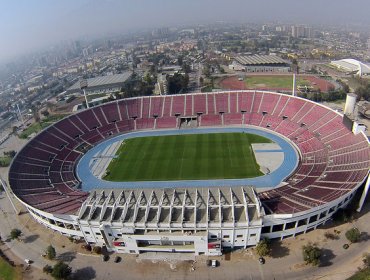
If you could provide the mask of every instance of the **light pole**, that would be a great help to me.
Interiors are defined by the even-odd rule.
[[[296,74],[294,71],[293,76],[293,83],[292,92],[292,96],[295,96],[296,94]]]
[[[88,81],[85,79],[81,79],[80,82],[80,89],[84,90],[83,91],[84,97],[85,97],[86,107],[89,108],[89,104],[87,98],[85,89],[88,87]]]
[[[22,127],[24,126],[24,122],[19,106],[17,102],[17,108],[21,123]]]
[[[10,194],[8,188],[7,190],[7,186],[4,180],[0,177],[0,183],[2,186],[12,206],[16,215],[20,214],[19,213],[19,212],[15,206],[13,202]]]

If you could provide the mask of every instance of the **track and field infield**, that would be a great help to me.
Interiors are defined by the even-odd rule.
[[[253,73],[248,73],[243,76],[243,80],[241,80],[236,76],[229,77],[221,79],[218,83],[219,87],[223,89],[238,90],[242,90],[246,89],[253,90],[272,90],[291,91],[293,83],[292,78],[292,74],[274,74],[268,75]],[[298,75],[296,81],[298,90],[300,86],[307,86],[315,90],[319,89],[323,92],[327,92],[330,88],[334,88],[334,85],[327,81],[321,78],[317,77],[313,75]]]
[[[107,169],[107,174],[103,179],[110,181],[131,181],[184,180],[225,179],[250,178],[263,175],[255,159],[251,146],[252,143],[270,143],[270,140],[258,135],[243,133],[211,133],[209,134],[196,134],[164,136],[142,137],[128,139],[123,142],[117,152],[117,157],[113,159]]]
[[[290,75],[265,75],[267,76],[259,75],[252,76],[248,74],[244,80],[246,84],[246,88],[251,88],[255,89],[264,88],[287,89],[291,89],[293,85],[292,76]],[[304,85],[310,85],[310,82],[305,79],[302,77],[297,77],[297,86]]]

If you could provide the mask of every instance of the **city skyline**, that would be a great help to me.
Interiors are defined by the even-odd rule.
[[[62,41],[82,38],[95,38],[115,34],[120,34],[141,29],[168,26],[204,24],[218,21],[239,22],[263,22],[280,21],[296,23],[317,24],[342,24],[359,23],[365,26],[370,23],[366,13],[370,7],[370,3],[363,0],[359,0],[350,3],[342,0],[335,2],[335,6],[329,4],[322,7],[322,2],[317,0],[303,3],[297,1],[287,0],[276,2],[271,0],[255,1],[246,1],[234,0],[226,2],[218,0],[214,1],[205,0],[201,1],[190,0],[185,2],[162,0],[155,2],[144,0],[133,3],[127,1],[107,0],[103,1],[89,0],[68,1],[50,3],[44,0],[36,1],[20,1],[3,3],[3,8],[0,12],[0,31],[2,43],[0,47],[0,64],[18,56],[56,44]]]

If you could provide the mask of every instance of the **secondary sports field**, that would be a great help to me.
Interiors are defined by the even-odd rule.
[[[293,84],[292,77],[291,75],[287,76],[288,75],[264,76],[260,75],[256,76],[248,76],[248,74],[244,80],[247,88],[257,88],[255,89],[262,88],[277,88],[284,89],[284,88],[288,89],[292,88]],[[310,85],[310,83],[302,77],[297,77],[297,86],[302,85]]]
[[[141,137],[129,139],[124,141],[117,152],[117,157],[113,159],[107,169],[107,174],[103,180],[116,181],[181,180],[247,178],[255,177],[263,175],[260,171],[255,159],[251,146],[252,143],[267,143],[272,142],[268,139],[254,134],[238,133],[212,133],[208,134],[198,134],[165,136]]]
[[[293,81],[292,80],[292,74],[276,74],[266,75],[262,74],[250,73],[246,73],[242,80],[237,76],[235,76],[224,78],[217,82],[218,86],[223,89],[238,90],[248,89],[269,90],[277,90],[288,91],[292,90]],[[307,86],[315,90],[319,89],[323,92],[327,92],[329,89],[334,87],[334,85],[327,81],[321,78],[311,75],[298,75],[296,81],[298,90],[300,86]]]

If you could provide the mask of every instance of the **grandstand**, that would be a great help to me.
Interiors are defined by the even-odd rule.
[[[251,73],[258,72],[289,72],[290,68],[289,63],[278,56],[272,55],[252,55],[248,56],[236,56],[233,61],[229,66],[229,68],[238,71],[243,71]]]
[[[22,202],[37,221],[63,234],[80,238],[91,244],[105,245],[110,250],[129,253],[137,253],[150,251],[193,252],[197,254],[220,254],[223,247],[245,247],[255,245],[261,237],[284,238],[306,232],[326,222],[336,210],[347,205],[355,193],[368,177],[370,162],[369,142],[362,132],[356,135],[346,128],[339,113],[319,104],[296,97],[264,91],[236,91],[214,93],[132,98],[115,101],[74,114],[45,129],[31,140],[15,157],[9,171],[9,185],[15,196]],[[300,155],[299,165],[291,175],[279,185],[262,192],[252,186],[244,186],[224,188],[167,188],[151,189],[136,188],[121,190],[96,190],[88,192],[81,188],[81,182],[75,171],[77,164],[90,149],[116,135],[157,129],[179,130],[182,118],[194,120],[198,128],[209,127],[251,127],[273,133],[290,141],[297,149]]]

